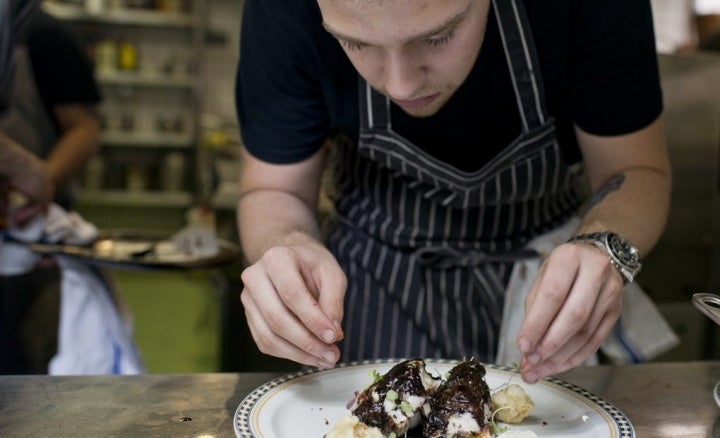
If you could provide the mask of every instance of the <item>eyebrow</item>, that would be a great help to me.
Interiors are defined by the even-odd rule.
[[[453,27],[463,19],[472,5],[471,1],[465,9],[442,24],[435,27],[429,30],[410,37],[405,40],[405,43],[425,39],[433,36],[444,31],[449,28]],[[343,34],[342,33],[332,29],[324,20],[322,24],[326,31],[333,35],[335,38],[359,45],[373,45],[369,43]]]

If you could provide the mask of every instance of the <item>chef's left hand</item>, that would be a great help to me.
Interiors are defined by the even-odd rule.
[[[578,365],[597,351],[611,331],[621,312],[623,285],[621,273],[611,264],[609,257],[599,249],[589,244],[577,243],[567,243],[557,247],[544,262],[530,290],[525,303],[525,317],[517,338],[517,344],[523,356],[520,366],[523,379],[529,383],[534,383],[545,377],[565,371]]]

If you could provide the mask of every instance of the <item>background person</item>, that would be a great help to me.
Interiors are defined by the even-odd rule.
[[[68,210],[72,207],[71,181],[98,150],[100,128],[96,108],[100,97],[89,60],[78,40],[62,23],[38,9],[17,32],[14,48],[14,70],[7,98],[7,108],[0,122],[0,134],[43,160],[38,166],[55,189],[51,199]],[[47,373],[47,364],[54,354],[57,332],[60,275],[56,266],[45,263],[26,274],[0,278],[0,352],[0,373],[7,374]]]

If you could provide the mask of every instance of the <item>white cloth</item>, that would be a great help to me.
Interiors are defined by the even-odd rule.
[[[123,320],[113,299],[112,291],[99,270],[70,257],[57,255],[56,259],[61,271],[60,323],[58,329],[58,351],[49,364],[49,375],[137,374],[145,371],[133,339],[131,322]],[[53,203],[45,216],[39,217],[21,229],[11,227],[7,233],[16,241],[30,243],[41,242],[80,245],[91,243],[98,235],[97,228],[73,212],[69,213]],[[0,275],[18,275],[32,270],[40,256],[21,243],[1,242],[0,247]]]
[[[652,12],[655,31],[656,45],[658,53],[674,53],[683,48],[693,47],[697,43],[697,31],[694,20],[695,16],[720,14],[720,0],[652,0]]]
[[[61,257],[57,258],[62,272],[60,324],[58,339],[58,351],[49,364],[49,374],[54,375],[127,374],[139,374],[145,371],[132,336],[132,326],[122,319],[112,298],[111,293],[101,273],[87,265],[68,257]]]
[[[601,347],[601,351],[614,363],[636,363],[651,359],[679,344],[679,339],[654,304],[637,283],[632,283],[624,290],[621,317],[613,330]],[[516,339],[525,315],[524,305],[526,297],[543,261],[555,247],[566,242],[574,233],[580,222],[578,218],[573,218],[561,227],[534,239],[526,246],[541,254],[538,258],[522,260],[515,263],[506,292],[497,358],[496,363],[511,366],[520,362],[522,356],[516,345]],[[597,364],[597,358],[593,355],[584,363],[588,365]]]
[[[693,20],[694,16],[693,0],[652,0],[652,12],[655,32],[656,44],[656,48],[659,53],[674,53],[683,48],[693,46],[697,41]]]
[[[720,0],[695,0],[694,5],[695,13],[698,15],[713,15],[720,14]]]

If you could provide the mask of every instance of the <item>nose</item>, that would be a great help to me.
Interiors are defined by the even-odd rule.
[[[386,57],[385,80],[385,92],[392,98],[400,100],[407,100],[418,97],[417,94],[423,85],[426,69],[423,65],[422,60],[418,55],[412,51],[399,49],[388,52]]]

